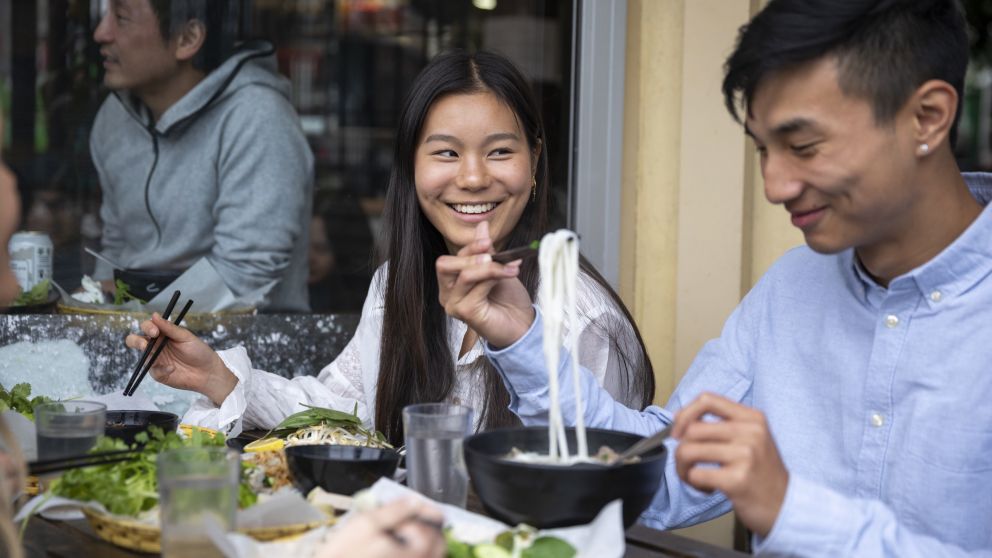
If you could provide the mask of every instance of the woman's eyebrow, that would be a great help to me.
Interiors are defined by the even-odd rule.
[[[483,143],[486,145],[500,141],[519,141],[520,137],[516,134],[508,132],[501,132],[488,135]],[[424,139],[423,143],[438,142],[444,142],[460,145],[463,143],[454,136],[446,134],[431,134]]]

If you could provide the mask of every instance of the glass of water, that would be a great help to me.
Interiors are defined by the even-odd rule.
[[[472,409],[465,406],[443,403],[407,405],[402,411],[406,450],[407,483],[410,488],[439,502],[465,507],[467,498],[468,478],[462,450],[463,439],[469,433],[472,423]]]
[[[161,537],[161,554],[163,558],[221,558],[225,556],[213,541],[234,529],[240,469],[240,460],[237,453],[224,447],[186,447],[161,452],[157,459],[157,473],[160,501]]]
[[[106,419],[106,407],[103,403],[88,401],[65,401],[41,404],[35,407],[37,451],[39,460],[54,459],[84,454],[94,446],[98,437],[104,434]]]

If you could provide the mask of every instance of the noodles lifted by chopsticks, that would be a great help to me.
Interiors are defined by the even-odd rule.
[[[550,409],[549,414],[549,460],[561,462],[589,461],[584,421],[584,413],[577,355],[579,326],[576,308],[579,265],[579,237],[572,231],[562,229],[545,235],[540,242],[539,265],[541,278],[539,292],[544,319],[543,340],[544,357],[549,376]],[[559,353],[563,342],[571,357],[571,368],[575,400],[577,455],[570,457],[565,428],[560,403],[560,388],[558,378]],[[567,340],[564,329],[567,325]]]

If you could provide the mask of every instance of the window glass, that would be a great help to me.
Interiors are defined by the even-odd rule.
[[[291,84],[290,97],[314,160],[313,207],[309,239],[309,293],[313,312],[358,312],[377,262],[374,249],[381,226],[383,202],[392,160],[394,132],[402,100],[412,80],[435,53],[452,48],[496,50],[510,57],[530,79],[543,109],[556,203],[556,224],[565,224],[574,8],[571,0],[209,0],[224,5],[223,35],[238,41],[267,40],[275,47],[278,70]],[[101,251],[103,188],[90,151],[95,116],[109,93],[103,82],[105,67],[94,33],[105,11],[117,4],[107,0],[40,0],[33,2],[3,2],[0,6],[0,102],[7,117],[5,157],[18,176],[24,203],[23,229],[47,232],[55,245],[54,278],[66,290],[78,289],[82,276],[93,274],[97,262],[85,249]],[[148,220],[148,214],[139,211],[118,217],[122,220]],[[117,23],[123,28],[130,23],[125,13]],[[148,160],[135,157],[134,166],[148,165]],[[150,5],[153,0],[119,0]],[[162,158],[158,164],[176,164]]]

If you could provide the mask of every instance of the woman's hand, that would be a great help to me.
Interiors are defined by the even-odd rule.
[[[464,322],[473,330],[495,347],[505,347],[514,343],[528,331],[535,317],[531,300],[524,285],[517,279],[520,269],[520,261],[504,265],[492,261],[489,252],[492,246],[488,231],[488,222],[482,221],[476,228],[475,240],[463,248],[454,256],[441,256],[436,263],[440,302],[448,314]]]
[[[145,336],[127,335],[126,346],[143,352],[150,341],[163,334],[170,340],[150,370],[150,374],[156,381],[174,388],[195,391],[207,396],[216,405],[220,405],[237,384],[237,378],[225,365],[216,352],[189,331],[162,318],[159,314],[155,313],[150,320],[142,322],[140,327]]]
[[[322,546],[313,555],[318,558],[336,558],[340,557],[361,558],[438,558],[444,557],[447,547],[439,527],[443,521],[443,516],[437,508],[419,499],[399,499],[375,510],[354,515],[344,526],[332,531]]]

